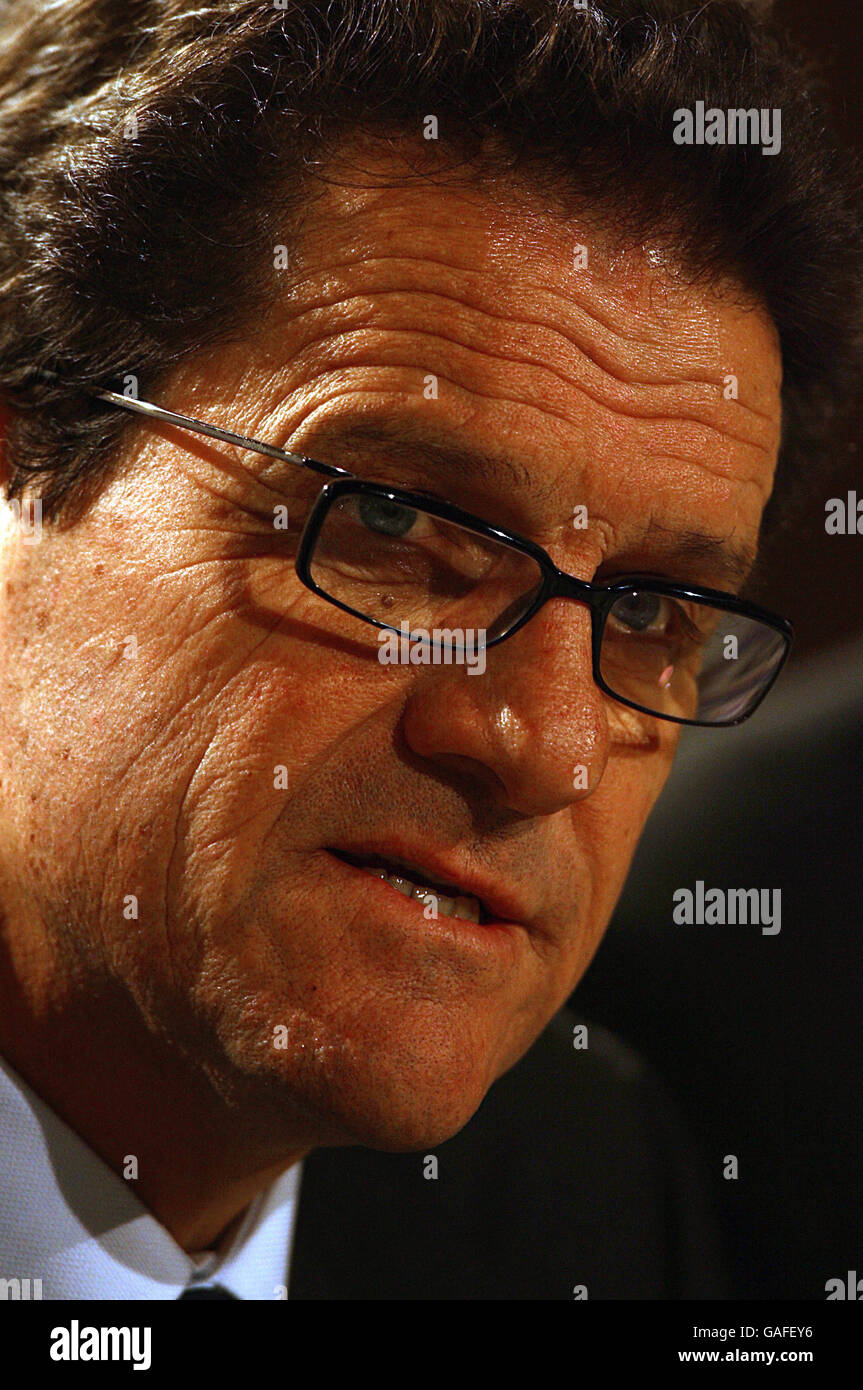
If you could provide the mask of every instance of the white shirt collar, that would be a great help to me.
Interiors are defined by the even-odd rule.
[[[137,1197],[129,1184],[112,1171],[32,1090],[0,1056],[0,1278],[41,1279],[44,1300],[93,1299],[176,1300],[186,1287],[217,1283],[241,1299],[270,1301],[287,1297],[288,1273],[297,1211],[301,1164],[295,1164],[252,1203],[225,1252],[197,1261],[187,1255]]]

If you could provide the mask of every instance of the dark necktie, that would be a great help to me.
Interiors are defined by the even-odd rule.
[[[236,1299],[236,1295],[223,1288],[217,1287],[202,1287],[186,1289],[179,1297],[177,1301],[190,1300]]]

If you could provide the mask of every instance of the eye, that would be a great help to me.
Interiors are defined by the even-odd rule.
[[[363,525],[377,534],[395,537],[405,536],[415,525],[418,515],[415,511],[385,498],[370,496],[360,496],[357,500],[357,514]]]
[[[624,595],[615,602],[611,609],[611,616],[618,625],[627,628],[632,632],[643,633],[648,631],[663,632],[671,619],[674,606],[665,598],[655,593],[634,591]]]

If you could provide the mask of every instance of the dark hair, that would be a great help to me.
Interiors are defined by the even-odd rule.
[[[616,0],[584,7],[573,0],[223,0],[189,8],[180,0],[0,0],[0,396],[13,410],[6,445],[10,498],[32,482],[46,517],[60,519],[101,481],[131,418],[85,396],[75,383],[110,383],[132,371],[149,395],[172,368],[201,348],[239,336],[273,298],[273,247],[297,230],[305,193],[326,154],[353,130],[419,133],[429,112],[440,120],[440,144],[469,163],[482,148],[482,168],[529,176],[538,186],[610,212],[629,237],[665,228],[693,274],[717,282],[730,274],[766,305],[780,333],[784,368],[782,475],[808,475],[859,362],[861,243],[855,176],[828,140],[805,61],[749,9],[730,0]],[[673,113],[700,100],[720,108],[782,109],[782,153],[765,156],[757,145],[674,145]],[[34,375],[34,367],[56,372],[59,383]]]

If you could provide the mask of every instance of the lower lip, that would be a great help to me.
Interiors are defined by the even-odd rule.
[[[467,919],[440,915],[437,919],[425,917],[425,904],[420,900],[407,897],[387,882],[358,867],[348,864],[329,851],[323,851],[332,866],[354,886],[365,890],[370,909],[386,917],[387,921],[415,931],[420,930],[444,943],[455,943],[465,951],[477,956],[505,958],[514,965],[516,954],[523,944],[526,931],[521,924],[496,920],[480,924]]]

